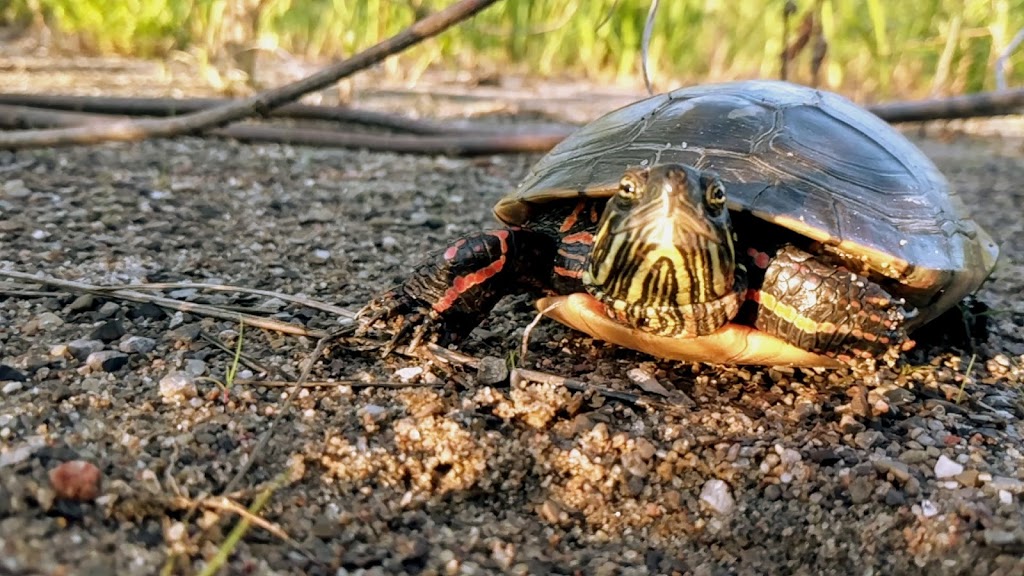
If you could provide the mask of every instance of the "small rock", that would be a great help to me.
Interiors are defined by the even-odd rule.
[[[198,289],[194,288],[181,288],[170,291],[168,294],[169,297],[174,299],[181,300],[187,300],[193,297],[198,293]]]
[[[899,457],[900,461],[906,464],[917,464],[926,461],[928,458],[927,452],[923,450],[911,449],[903,452]]]
[[[699,497],[701,501],[708,505],[711,509],[720,514],[728,514],[734,510],[735,506],[735,502],[730,489],[727,483],[719,479],[710,479],[704,484]]]
[[[163,319],[167,314],[163,309],[152,303],[147,302],[130,307],[126,312],[126,316],[130,319],[134,320],[139,319]]]
[[[59,316],[52,312],[44,312],[29,322],[34,324],[38,330],[46,330],[64,325],[64,320]]]
[[[866,431],[856,434],[854,438],[854,441],[857,446],[865,450],[869,450],[872,447],[881,442],[884,438],[883,434],[881,432],[874,430],[866,430]]]
[[[770,484],[764,488],[764,496],[766,500],[771,501],[777,501],[782,495],[782,490],[778,485],[774,484]]]
[[[987,486],[996,491],[1003,490],[1015,494],[1019,494],[1024,493],[1024,483],[1023,481],[1011,478],[998,476],[993,476],[990,481],[988,481]]]
[[[28,380],[28,376],[25,374],[14,368],[0,363],[0,382],[23,382]]]
[[[85,311],[92,309],[95,304],[95,297],[91,294],[84,294],[79,296],[64,308],[64,313],[73,313]]]
[[[841,431],[845,434],[855,434],[864,430],[865,426],[860,422],[851,414],[842,414],[839,425]]]
[[[184,363],[184,371],[194,378],[203,375],[207,369],[207,365],[203,360],[195,359],[186,359]]]
[[[873,461],[875,467],[879,472],[892,474],[893,478],[901,482],[905,482],[910,478],[909,467],[905,463],[885,458]]]
[[[890,506],[903,506],[906,502],[906,498],[904,494],[901,490],[894,488],[890,488],[887,492],[885,498],[885,503]]]
[[[976,470],[966,470],[956,476],[955,479],[964,486],[969,487],[974,487],[978,485],[978,478],[979,472]]]
[[[150,352],[156,348],[156,340],[151,338],[139,336],[131,336],[120,343],[118,348],[122,352],[129,354],[145,354]]]
[[[115,315],[120,309],[120,305],[116,302],[108,301],[101,306],[97,312],[98,317],[103,318],[108,318]]]
[[[86,366],[95,371],[114,372],[125,366],[128,361],[128,356],[122,352],[110,350],[103,350],[89,354],[85,362]]]
[[[279,310],[287,306],[287,303],[279,298],[275,297],[271,297],[271,298],[265,301],[260,307],[267,310]]]
[[[397,370],[394,375],[403,382],[408,382],[423,373],[423,367],[408,367]]]
[[[927,499],[922,500],[920,506],[922,515],[927,518],[933,517],[938,514],[938,510],[934,503]]]
[[[312,255],[314,262],[320,263],[324,263],[328,261],[331,256],[331,251],[324,249],[315,249]]]
[[[19,179],[14,179],[12,180],[6,180],[0,188],[3,194],[3,196],[12,199],[22,199],[26,198],[32,194],[32,190],[26,186],[23,180]]]
[[[92,463],[82,460],[75,460],[62,463],[49,471],[49,480],[58,498],[80,501],[91,501],[99,495],[102,472]]]
[[[500,358],[489,356],[485,356],[480,359],[477,375],[477,382],[482,385],[487,386],[493,385],[504,382],[509,378],[509,370],[505,361]]]
[[[67,343],[67,349],[71,356],[80,361],[84,360],[90,355],[103,349],[105,344],[102,341],[94,339],[77,339]]]
[[[1023,541],[1022,534],[1018,532],[1014,532],[998,529],[991,528],[983,530],[983,537],[986,545],[991,546],[1011,546]]]
[[[399,246],[399,242],[395,237],[390,235],[387,235],[382,238],[380,243],[381,249],[388,251],[393,250]]]
[[[125,334],[125,329],[118,320],[109,320],[94,329],[90,334],[89,338],[96,340],[100,340],[104,342],[110,342],[119,339]]]
[[[874,484],[867,476],[858,476],[850,483],[849,490],[851,501],[855,504],[861,504],[866,502],[870,499],[874,489]]]
[[[22,390],[25,386],[19,381],[8,381],[0,390],[3,394],[8,395],[16,393]]]
[[[940,479],[953,477],[963,472],[964,468],[961,464],[949,459],[945,455],[941,455],[935,465],[934,470],[936,477]]]
[[[998,496],[1000,503],[1008,505],[1013,503],[1013,495],[1009,491],[1005,490],[998,490]]]
[[[189,323],[191,324],[180,325],[180,326],[169,331],[168,336],[176,342],[190,343],[197,339],[201,331],[201,327],[199,323]]]
[[[172,401],[192,398],[196,396],[198,392],[194,379],[187,372],[181,371],[177,371],[169,374],[161,379],[159,383],[159,388],[161,396],[167,401]]]
[[[627,377],[635,384],[645,391],[653,394],[657,394],[665,397],[670,396],[670,392],[652,375],[648,372],[640,368],[633,368],[627,371]]]

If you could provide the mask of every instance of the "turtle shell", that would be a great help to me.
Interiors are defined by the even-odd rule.
[[[947,181],[922,151],[886,122],[837,94],[779,81],[747,81],[697,86],[651,97],[607,114],[568,137],[541,159],[515,192],[498,201],[494,214],[510,225],[525,225],[544,203],[582,196],[612,196],[626,168],[664,163],[681,163],[717,172],[726,183],[730,210],[747,212],[808,237],[853,266],[890,280],[890,289],[925,311],[921,323],[976,290],[992,269],[999,251],[988,235],[965,216]]]

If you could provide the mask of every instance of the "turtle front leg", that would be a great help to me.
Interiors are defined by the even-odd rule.
[[[360,333],[365,333],[372,327],[382,328],[393,336],[389,349],[398,342],[405,341],[414,346],[423,338],[444,344],[459,341],[481,322],[503,296],[544,288],[550,283],[555,249],[554,240],[549,236],[530,230],[512,227],[503,229],[474,233],[456,240],[443,249],[431,253],[415,267],[409,277],[396,287],[374,298],[359,314]]]
[[[901,301],[870,280],[843,267],[828,264],[793,246],[783,246],[772,257],[752,250],[751,285],[747,298],[758,303],[754,325],[758,329],[774,335],[800,348],[842,359],[846,357],[874,357],[908,349],[914,345],[903,328],[907,313]],[[758,277],[763,271],[763,282],[758,283]]]

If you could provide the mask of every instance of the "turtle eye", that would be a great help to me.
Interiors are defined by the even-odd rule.
[[[726,197],[724,185],[718,178],[712,178],[706,183],[705,190],[705,203],[707,207],[712,213],[716,214],[722,210],[726,203]]]
[[[625,177],[620,181],[618,195],[621,199],[632,201],[638,197],[640,192],[640,186],[636,179],[631,175]]]

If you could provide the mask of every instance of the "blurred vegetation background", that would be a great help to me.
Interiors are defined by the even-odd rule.
[[[33,28],[49,35],[49,42],[62,50],[159,58],[183,50],[208,63],[256,48],[313,59],[342,58],[399,31],[419,16],[450,4],[453,0],[0,0],[0,16],[6,24]],[[994,62],[1024,23],[1024,0],[917,0],[913,2],[890,2],[883,0],[796,0],[789,26],[789,44],[796,42],[802,29],[815,31],[828,46],[818,74],[819,84],[867,100],[962,93],[994,88]],[[388,74],[413,80],[430,67],[563,77],[581,77],[602,82],[639,82],[641,37],[650,0],[504,0],[474,19],[387,63]],[[664,0],[659,11],[650,48],[651,72],[657,86],[665,89],[696,81],[780,76],[785,0]],[[803,51],[788,65],[790,79],[811,83],[815,42],[813,36]],[[1021,85],[1022,72],[1008,69],[1008,83]]]

